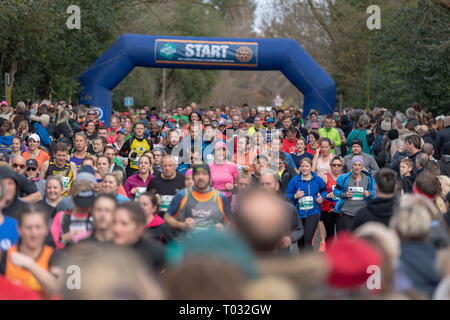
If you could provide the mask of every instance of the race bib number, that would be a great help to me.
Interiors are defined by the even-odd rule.
[[[214,156],[213,154],[208,154],[207,157],[207,163],[209,164],[213,162]]]
[[[147,188],[145,187],[139,187],[136,192],[135,199],[136,202],[140,196],[141,195],[146,192]]]
[[[159,208],[161,212],[167,212],[168,210],[168,208],[174,196],[170,195],[161,195],[160,198],[160,206]]]
[[[67,190],[69,186],[70,182],[70,178],[68,177],[61,177],[62,179],[63,186],[64,190]]]
[[[336,197],[334,194],[334,192],[336,185],[333,185],[332,188],[333,197],[331,199],[335,200],[336,201],[340,200],[340,198]]]
[[[364,196],[363,191],[364,193],[364,188],[362,187],[351,187],[350,186],[349,191],[351,191],[353,195],[352,196],[352,200],[358,200],[356,201],[363,200],[364,200]]]
[[[306,196],[299,199],[299,209],[302,210],[309,210],[314,208],[313,197],[311,196]]]
[[[140,157],[136,157],[133,161],[133,166],[138,167],[139,163],[139,161]]]

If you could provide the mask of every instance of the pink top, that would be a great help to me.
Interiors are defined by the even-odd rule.
[[[120,128],[121,127],[117,127],[115,131],[111,131],[113,130],[110,128],[108,128],[108,132],[107,143],[111,144],[115,144],[117,140],[117,132]]]
[[[214,188],[224,193],[228,197],[233,194],[226,189],[226,184],[229,183],[234,186],[236,180],[239,172],[237,166],[233,163],[228,162],[222,165],[218,165],[213,163],[209,164],[211,175],[211,181],[213,188]]]
[[[317,159],[317,163],[316,174],[322,178],[332,171],[331,170],[330,162],[332,158],[331,156],[329,159],[329,161],[323,160],[321,156]]]

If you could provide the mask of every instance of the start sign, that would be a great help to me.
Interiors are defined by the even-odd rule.
[[[194,40],[190,41],[173,39],[156,39],[155,44],[155,63],[170,64],[214,65],[239,66],[248,66],[257,67],[258,63],[258,42],[252,42],[208,41],[202,41]]]

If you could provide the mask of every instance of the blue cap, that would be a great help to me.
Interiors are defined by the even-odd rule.
[[[270,118],[266,120],[266,123],[274,122],[276,121],[272,118]]]
[[[220,117],[226,120],[229,118],[225,115],[221,115]]]
[[[125,134],[125,132],[124,128],[121,128],[116,132],[119,133]]]

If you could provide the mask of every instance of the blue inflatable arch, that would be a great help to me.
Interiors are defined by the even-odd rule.
[[[335,108],[335,84],[332,79],[294,39],[262,39],[179,37],[156,36],[129,34],[124,34],[80,76],[80,103],[97,107],[105,124],[109,124],[112,103],[111,92],[136,66],[159,68],[225,69],[236,70],[279,70],[304,94],[304,116],[308,115],[311,109],[316,109],[321,114],[332,113]]]

